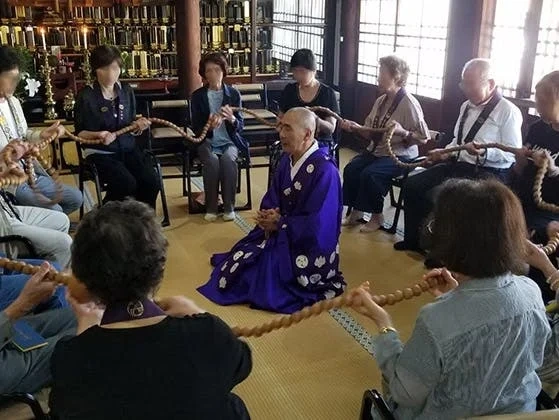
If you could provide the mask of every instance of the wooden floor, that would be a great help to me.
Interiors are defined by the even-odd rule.
[[[248,340],[253,352],[254,369],[249,378],[235,389],[247,404],[253,419],[259,420],[290,419],[357,419],[363,390],[380,386],[380,375],[373,358],[365,348],[368,337],[361,328],[375,333],[372,322],[351,310],[335,313],[336,319],[328,313],[296,326],[261,337]],[[242,220],[226,223],[220,220],[212,224],[205,222],[202,215],[188,215],[185,197],[181,196],[179,180],[167,180],[166,185],[168,202],[171,214],[171,226],[165,229],[170,244],[167,268],[159,295],[183,294],[195,300],[200,306],[221,317],[231,325],[255,325],[275,315],[240,306],[220,307],[210,302],[197,292],[196,288],[207,281],[211,268],[208,260],[212,253],[227,250],[244,235],[248,223],[252,224],[253,212],[244,212],[237,214]],[[386,233],[362,234],[356,229],[344,229],[341,239],[341,267],[349,287],[354,287],[369,279],[375,293],[388,293],[417,282],[424,271],[422,261],[415,256],[393,251],[392,245],[397,238]],[[408,337],[414,324],[419,307],[428,301],[429,297],[420,297],[388,309],[404,339]],[[252,169],[254,208],[257,208],[266,187],[267,169]],[[342,165],[352,156],[352,152],[342,150]],[[0,418],[18,418],[6,413],[0,413]],[[242,193],[238,198],[239,202],[245,200]]]

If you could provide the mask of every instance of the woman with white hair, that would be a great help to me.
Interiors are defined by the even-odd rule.
[[[359,230],[363,232],[377,231],[384,223],[383,210],[385,197],[390,187],[392,178],[401,174],[403,169],[397,165],[390,156],[386,142],[382,142],[383,135],[371,130],[386,127],[392,123],[396,123],[396,130],[392,139],[392,148],[401,160],[406,161],[418,156],[418,145],[426,142],[429,137],[429,131],[424,119],[421,106],[415,97],[406,91],[405,87],[410,70],[408,64],[399,57],[393,55],[380,58],[379,62],[380,66],[378,84],[381,94],[375,102],[363,126],[353,121],[345,120],[341,123],[341,128],[354,134],[369,143],[365,151],[353,159],[344,169],[343,199],[345,205],[352,209],[351,213],[344,221],[344,225],[356,225],[365,213],[372,213],[370,221]]]

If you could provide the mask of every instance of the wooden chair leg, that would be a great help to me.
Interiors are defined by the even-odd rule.
[[[20,403],[27,405],[31,410],[36,420],[49,420],[49,415],[44,412],[39,402],[32,394],[26,393],[16,393],[12,394],[2,395],[1,399],[9,402]]]
[[[170,221],[167,203],[164,183],[161,166],[159,162],[155,158],[154,163],[155,161],[155,169],[159,179],[160,185],[160,196],[162,204],[163,215],[163,219],[161,224],[164,228],[170,225]]]
[[[98,205],[98,207],[101,207],[103,204],[102,192],[101,188],[101,184],[97,173],[95,173],[94,178],[94,180]]]
[[[190,155],[188,150],[184,150],[182,154],[182,179],[183,197],[188,195],[187,183],[186,179],[187,177],[187,173],[186,173],[188,165],[187,164],[190,158]]]
[[[250,161],[246,169],[246,177],[247,197],[247,210],[251,210],[252,208],[252,202],[251,181],[251,174]]]
[[[78,179],[79,189],[82,194],[82,198],[83,196],[85,199],[84,189],[84,185],[83,174],[81,170],[81,168],[78,174]],[[84,212],[85,200],[82,200],[82,203],[79,210],[79,220],[81,221],[84,215]]]
[[[397,205],[397,201],[399,200],[396,200],[395,195],[394,189],[394,185],[392,184],[390,187],[389,191],[390,201],[392,207],[396,207]]]

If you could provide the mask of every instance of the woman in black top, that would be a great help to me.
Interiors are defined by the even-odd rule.
[[[167,242],[152,210],[146,205],[136,201],[113,201],[87,214],[79,226],[72,247],[72,272],[85,287],[92,301],[105,307],[104,312],[91,303],[80,303],[69,297],[78,321],[78,335],[61,340],[56,346],[51,361],[53,383],[50,399],[51,412],[59,419],[182,419],[196,420],[219,419],[250,419],[242,399],[231,393],[232,388],[249,376],[252,366],[251,352],[247,344],[236,338],[229,327],[217,317],[204,312],[188,299],[179,296],[160,300],[157,305],[150,299],[161,284],[166,260]]]
[[[280,108],[280,117],[291,108],[321,106],[329,109],[338,114],[340,113],[339,106],[333,89],[317,80],[316,75],[317,66],[315,57],[312,51],[308,49],[300,49],[295,52],[291,59],[290,66],[296,83],[290,83],[284,89],[280,98],[279,106]],[[316,136],[320,146],[323,147],[327,146],[334,141],[333,137],[336,127],[336,121],[333,117],[321,116],[317,120],[317,125]]]
[[[533,234],[533,240],[538,243],[547,243],[550,238],[559,233],[559,214],[540,209],[534,202],[533,193],[534,180],[539,166],[535,164],[535,160],[549,159],[548,173],[543,182],[542,191],[542,197],[547,202],[559,204],[559,171],[557,165],[559,165],[559,71],[554,71],[543,77],[536,86],[536,108],[542,118],[530,126],[525,143],[525,147],[516,154],[516,162],[513,168],[512,187],[520,198],[522,203],[528,228]],[[548,301],[555,297],[555,293],[551,291],[542,273],[538,270],[531,268],[530,277],[536,281],[542,290],[544,300]]]
[[[119,49],[111,46],[99,46],[91,53],[91,64],[93,75],[96,79],[92,87],[86,86],[80,92],[75,103],[75,130],[78,136],[88,139],[103,139],[103,145],[88,146],[84,151],[85,158],[95,164],[99,174],[100,182],[107,184],[107,193],[104,202],[132,197],[148,204],[154,208],[160,185],[154,169],[137,146],[134,136],[139,134],[149,126],[149,121],[144,118],[136,119],[136,103],[133,90],[129,85],[120,83],[118,79],[121,71],[122,61]],[[117,137],[112,133],[131,124],[135,119],[139,130],[133,134],[128,133]]]

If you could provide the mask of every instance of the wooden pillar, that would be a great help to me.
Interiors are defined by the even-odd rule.
[[[468,1],[458,0],[452,0],[450,4],[449,13],[447,52],[446,56],[445,73],[441,103],[441,117],[439,130],[445,132],[450,140],[458,116],[461,103],[466,99],[459,87],[463,65],[468,61],[478,55],[484,8],[484,2],[494,0],[472,0]]]
[[[358,55],[359,35],[360,5],[360,1],[356,0],[344,0],[342,3],[341,18],[341,32],[342,40],[340,52],[340,65],[339,82],[341,90],[341,113],[347,118],[355,118],[354,113],[354,103],[355,89],[357,81]]]
[[[176,0],[176,33],[177,55],[177,62],[179,82],[179,92],[182,97],[190,97],[193,91],[201,86],[202,82],[198,72],[199,63],[201,56],[200,22],[199,5],[199,0]]]

